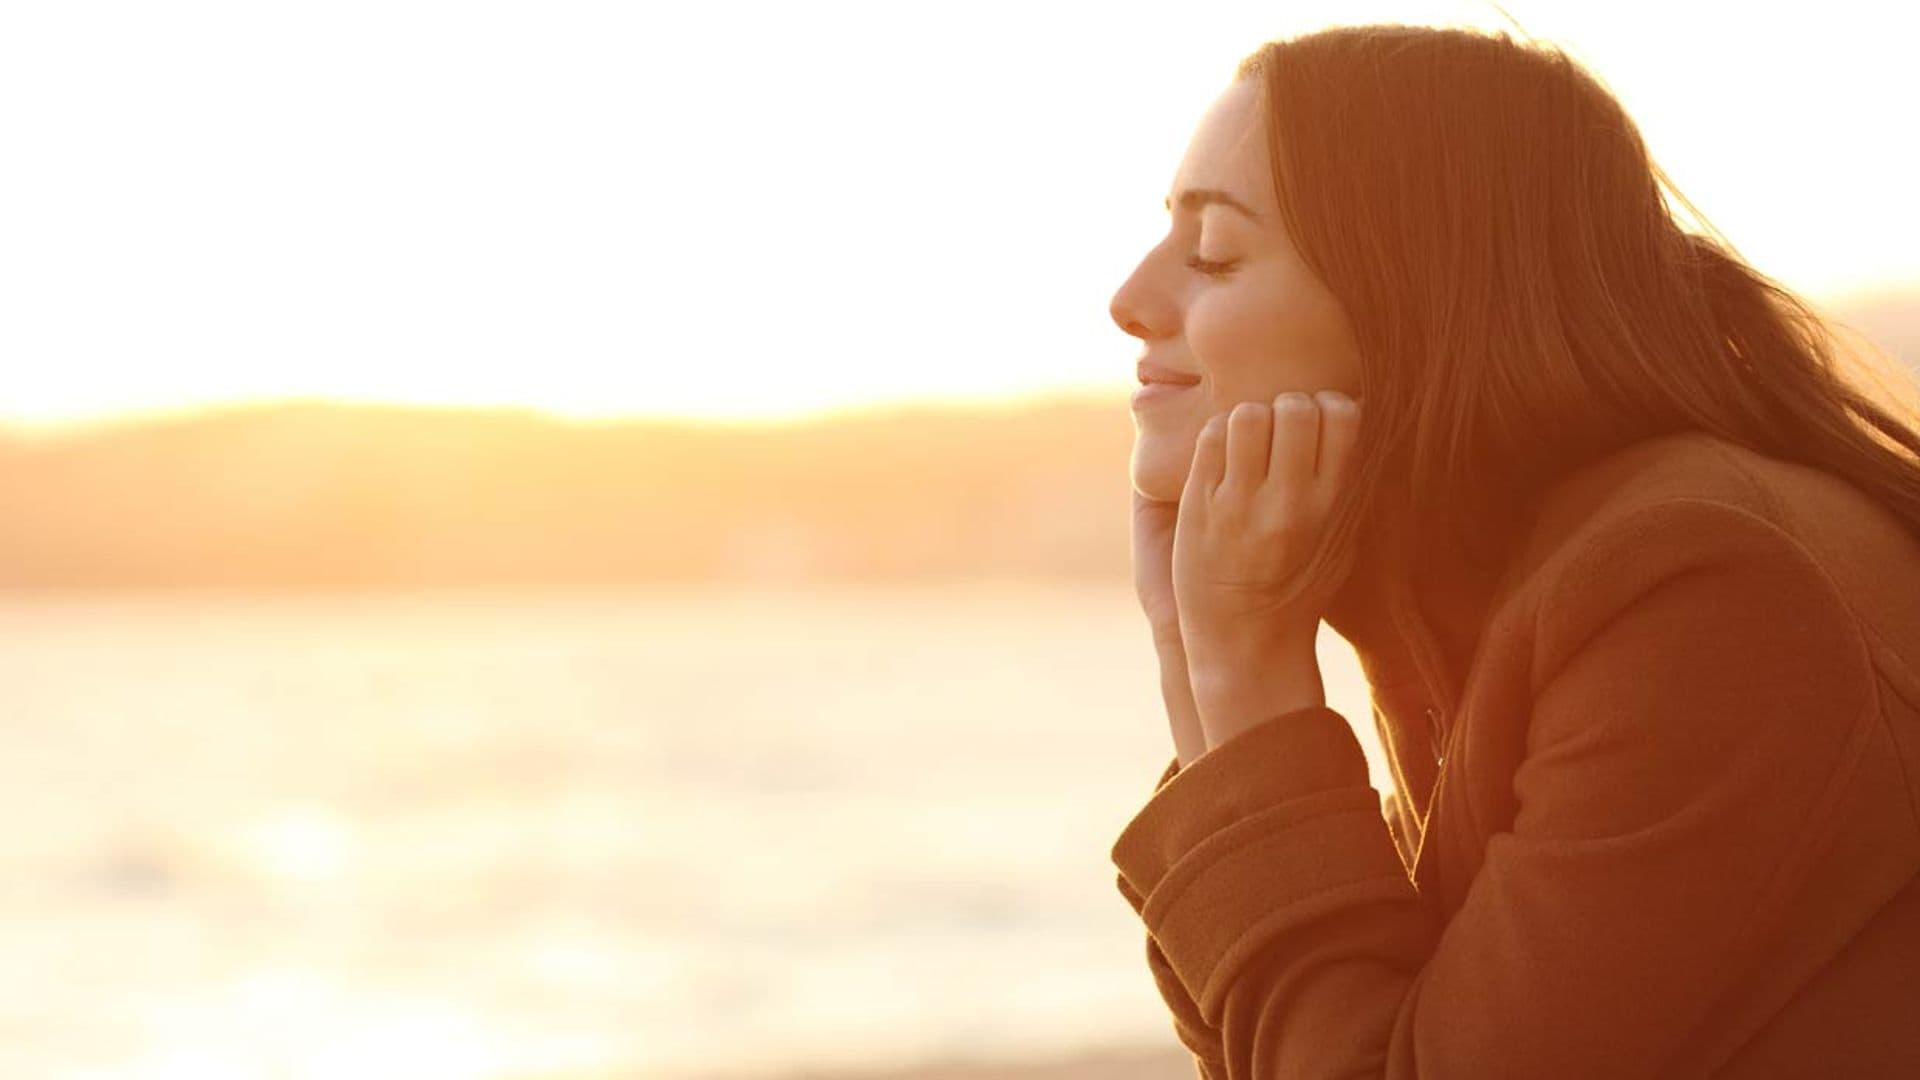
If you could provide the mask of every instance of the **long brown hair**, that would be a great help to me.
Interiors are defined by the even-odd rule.
[[[1688,430],[1709,432],[1772,457],[1820,467],[1857,485],[1920,536],[1920,395],[1910,374],[1867,346],[1847,351],[1828,322],[1791,291],[1747,265],[1653,162],[1634,124],[1605,86],[1559,49],[1470,30],[1362,25],[1269,42],[1241,62],[1236,76],[1261,80],[1276,195],[1294,245],[1345,308],[1360,348],[1365,420],[1352,491],[1336,511],[1301,587],[1322,579],[1376,522],[1392,536],[1450,543],[1478,559],[1497,557],[1533,498],[1553,479],[1595,457],[1647,437]],[[1663,188],[1713,235],[1682,231]]]

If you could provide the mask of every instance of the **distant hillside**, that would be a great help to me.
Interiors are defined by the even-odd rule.
[[[46,441],[0,440],[0,586],[404,586],[738,580],[834,580],[1009,575],[1127,580],[1131,421],[1124,395],[1061,400],[1004,410],[901,409],[850,415],[811,424],[750,427],[647,423],[573,425],[524,410],[454,411],[290,403],[135,424]],[[1920,303],[1911,293],[1868,298],[1839,312],[1841,318],[1911,365],[1920,359]]]
[[[60,441],[0,444],[0,585],[407,585],[741,579],[873,578],[992,574],[1126,578],[1130,418],[1124,396],[1101,402],[1061,402],[1019,410],[972,413],[916,409],[849,417],[815,425],[731,429],[667,424],[573,425],[536,414],[282,404],[98,432]]]

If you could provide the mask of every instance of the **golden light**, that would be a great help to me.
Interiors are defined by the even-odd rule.
[[[578,416],[774,417],[909,398],[990,401],[1046,390],[1125,387],[1134,349],[1105,319],[1106,298],[1162,224],[1159,200],[1190,125],[1239,57],[1262,39],[1340,21],[1441,21],[1512,29],[1567,45],[1618,91],[1681,186],[1761,268],[1821,297],[1920,280],[1920,216],[1910,212],[1913,143],[1895,130],[1914,95],[1896,9],[1860,3],[1722,14],[1673,4],[1241,2],[1188,5],[763,5],[749,18],[696,6],[575,6],[566,11],[355,2],[307,15],[240,4],[121,5],[108,21],[52,5],[21,16],[0,47],[0,127],[19,166],[0,178],[0,289],[10,298],[0,346],[10,365],[0,420],[28,424],[287,396],[450,404],[522,404]]]

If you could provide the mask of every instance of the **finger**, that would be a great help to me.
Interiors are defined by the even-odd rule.
[[[1320,391],[1315,395],[1321,410],[1320,445],[1317,475],[1321,480],[1330,480],[1336,485],[1343,481],[1353,459],[1359,436],[1360,406],[1354,399],[1338,391]]]
[[[1227,466],[1223,484],[1231,488],[1249,490],[1257,489],[1267,478],[1274,418],[1271,408],[1265,402],[1239,402],[1228,413]]]
[[[1182,493],[1182,505],[1186,504],[1190,497],[1210,498],[1222,481],[1226,463],[1227,424],[1225,414],[1216,414],[1208,420],[1198,437],[1187,483]]]
[[[1133,549],[1137,552],[1148,552],[1170,549],[1172,536],[1176,525],[1179,506],[1178,502],[1148,499],[1136,492],[1133,499],[1132,534]]]
[[[1291,391],[1280,395],[1274,401],[1274,424],[1269,475],[1273,480],[1296,492],[1306,492],[1314,479],[1319,440],[1319,409],[1305,392]]]
[[[1136,517],[1150,518],[1159,514],[1171,514],[1178,500],[1163,500],[1150,497],[1135,489],[1131,493],[1132,510]]]

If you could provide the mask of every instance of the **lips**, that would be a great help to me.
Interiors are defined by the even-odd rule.
[[[1136,367],[1138,380],[1143,384],[1164,383],[1179,385],[1194,385],[1201,381],[1200,375],[1171,368],[1155,363],[1140,360]]]

